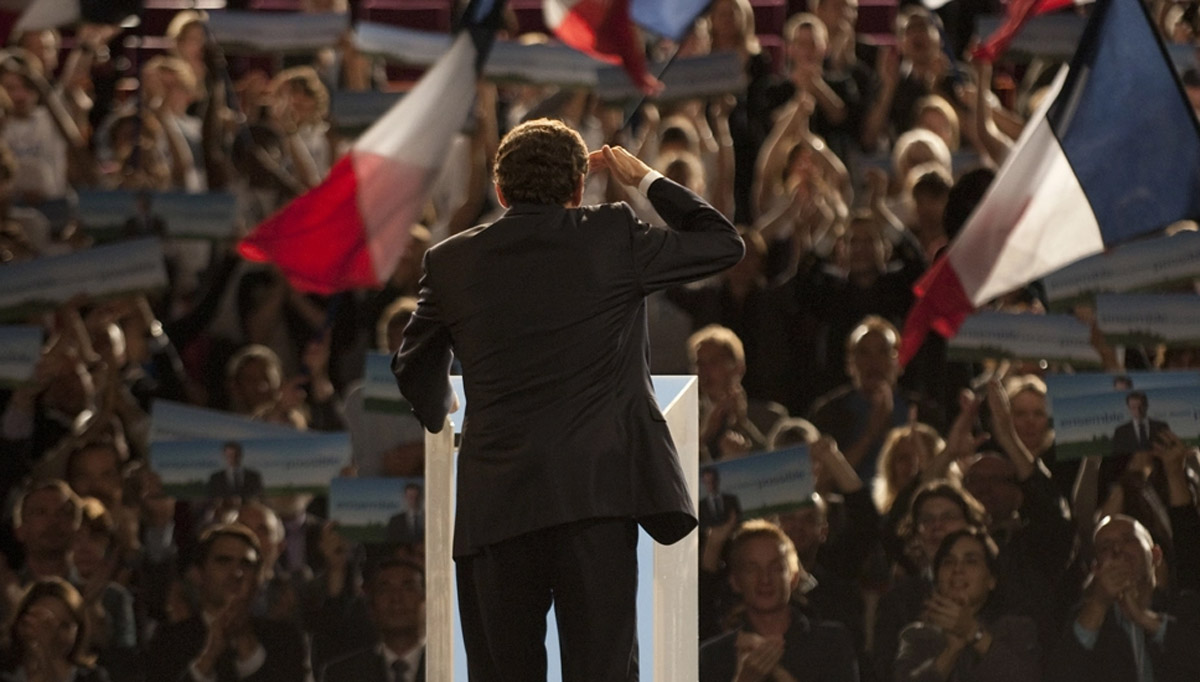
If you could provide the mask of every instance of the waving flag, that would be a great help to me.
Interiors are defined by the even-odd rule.
[[[977,306],[1070,263],[1108,247],[1163,228],[1177,220],[1200,217],[1200,128],[1141,0],[1100,0],[1096,4],[1069,68],[1056,80],[1042,107],[1029,122],[990,187],[947,252],[914,287],[918,299],[906,322],[901,350],[902,363],[913,357],[930,328],[947,337],[953,336],[967,315]]]
[[[249,260],[275,263],[296,289],[325,295],[353,288],[378,287],[391,275],[409,242],[411,225],[418,219],[427,195],[456,134],[461,129],[473,107],[477,74],[490,47],[500,3],[487,1],[466,10],[468,19],[485,19],[460,32],[449,51],[421,78],[417,85],[356,141],[350,151],[335,164],[324,182],[299,197],[261,224],[238,245],[239,253]]]
[[[639,90],[647,94],[654,94],[662,89],[662,84],[647,71],[644,51],[632,22],[628,0],[543,0],[543,11],[547,25],[563,43],[603,61],[621,64]]]

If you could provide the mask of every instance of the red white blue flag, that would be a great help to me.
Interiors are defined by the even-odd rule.
[[[953,336],[967,315],[986,302],[1082,258],[1181,220],[1200,217],[1200,129],[1165,50],[1140,0],[1098,0],[1068,70],[1060,74],[1042,108],[1031,118],[989,189],[945,254],[914,286],[918,299],[906,322],[901,351],[902,362],[912,357],[931,328],[947,338]]]

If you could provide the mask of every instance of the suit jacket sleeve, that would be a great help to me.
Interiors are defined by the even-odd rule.
[[[424,273],[421,279],[418,306],[404,331],[402,345],[392,361],[392,369],[401,393],[412,406],[414,414],[425,428],[432,433],[440,432],[450,411],[453,395],[449,379],[449,370],[452,360],[450,332],[440,317],[437,309],[430,270],[430,253],[424,257]]]
[[[269,627],[265,626],[256,628],[256,633],[266,654],[266,660],[260,668],[248,677],[243,678],[243,682],[286,682],[290,680],[303,680],[308,679],[309,670],[307,669],[308,653],[301,633],[295,628],[278,623],[270,623]]]
[[[635,264],[644,294],[713,275],[737,263],[744,253],[744,244],[731,223],[704,200],[684,187],[666,178],[660,178],[650,185],[648,196],[653,206],[671,229],[655,228],[639,221],[635,230],[633,246]]]

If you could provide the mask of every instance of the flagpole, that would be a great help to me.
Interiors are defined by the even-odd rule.
[[[632,106],[627,108],[625,112],[623,121],[618,131],[625,130],[629,125],[633,117],[640,108],[645,104],[650,95],[642,91],[640,95],[634,102]],[[667,69],[672,65],[679,53],[681,45],[676,43],[673,50],[658,72],[654,77],[661,82],[662,77]]]

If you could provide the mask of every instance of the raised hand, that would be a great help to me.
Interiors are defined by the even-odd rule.
[[[651,170],[649,166],[620,146],[612,147],[605,144],[601,149],[591,152],[588,157],[589,171],[594,172],[602,170],[607,170],[612,178],[627,186],[637,187],[641,181]]]

